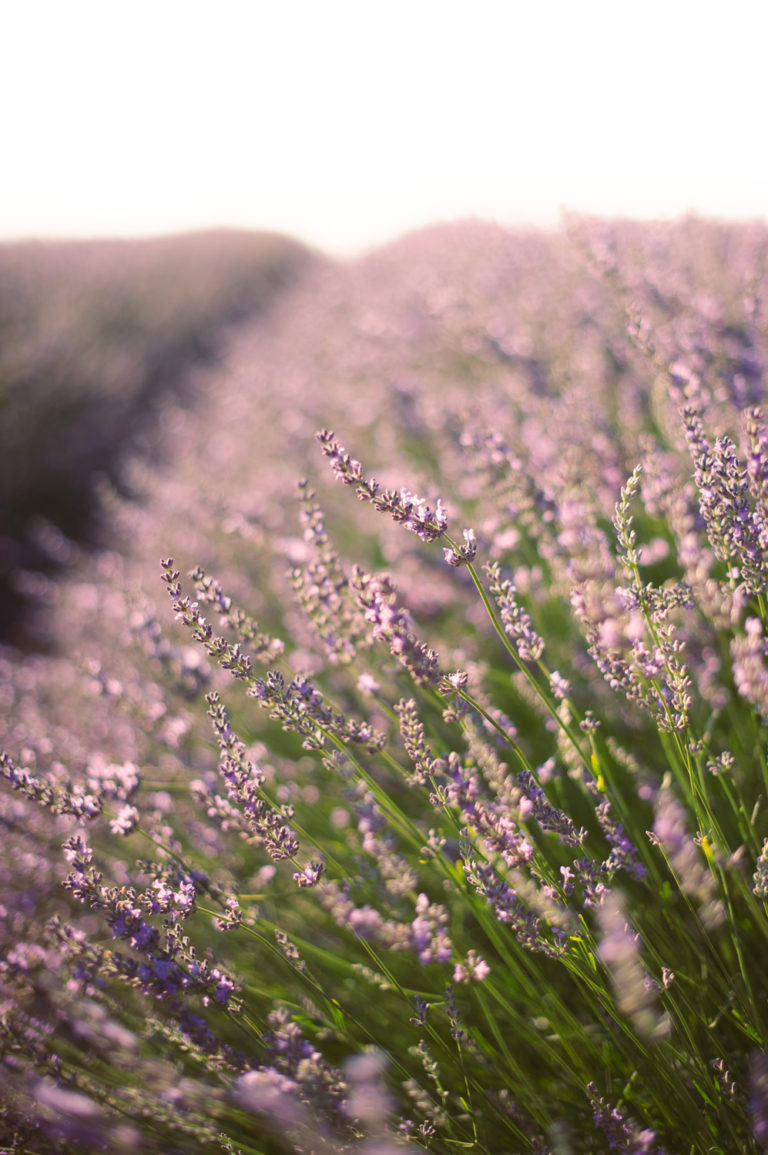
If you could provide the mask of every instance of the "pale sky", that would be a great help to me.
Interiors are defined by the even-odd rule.
[[[673,217],[689,211],[726,218],[765,217],[768,212],[768,1],[643,0],[128,0],[0,0],[0,238],[27,236],[139,235],[223,225],[284,231],[334,254],[353,254],[423,224],[471,215],[514,223],[556,224],[562,208],[608,216]]]

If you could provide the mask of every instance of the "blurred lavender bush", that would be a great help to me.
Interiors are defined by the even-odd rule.
[[[117,546],[88,560],[50,595],[53,655],[2,653],[2,935],[0,966],[4,1151],[486,1153],[755,1153],[768,1150],[768,841],[766,739],[768,716],[768,426],[765,419],[767,229],[692,221],[653,226],[571,219],[561,235],[513,234],[478,223],[427,230],[347,267],[316,263],[276,304],[269,322],[233,333],[226,362],[203,378],[197,408],[166,408],[167,463],[134,462],[129,481],[140,502],[103,494]]]
[[[105,526],[99,523],[94,478],[101,476],[119,484],[124,460],[139,453],[156,458],[164,449],[158,425],[168,398],[190,401],[194,391],[194,367],[214,360],[232,323],[250,315],[265,313],[278,290],[288,285],[311,256],[301,245],[280,236],[228,229],[143,240],[26,242],[0,244],[0,639],[20,640],[19,618],[33,607],[46,575],[67,566],[72,556],[72,542],[91,544],[105,537]]]

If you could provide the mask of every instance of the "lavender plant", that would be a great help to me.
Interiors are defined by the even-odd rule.
[[[600,299],[600,332],[539,335],[540,313],[499,314],[498,289],[546,253],[546,242],[489,243],[488,260],[457,267],[457,247],[447,242],[432,282],[423,270],[421,309],[402,313],[385,255],[366,268],[388,308],[349,313],[365,269],[305,289],[319,313],[298,310],[258,339],[287,375],[272,425],[259,414],[260,444],[272,450],[252,504],[221,491],[192,543],[184,543],[170,494],[190,491],[184,473],[157,479],[154,505],[121,512],[136,542],[181,541],[189,561],[162,560],[167,610],[129,585],[139,562],[111,556],[61,593],[60,636],[77,624],[82,659],[9,666],[2,819],[11,847],[26,848],[26,866],[3,855],[6,884],[34,868],[44,894],[6,885],[1,983],[6,1150],[438,1153],[756,1153],[768,1149],[767,1017],[768,783],[767,513],[768,425],[735,369],[725,323],[670,274],[649,240],[592,225],[576,237],[597,273],[549,259],[550,284],[583,284],[573,306],[581,317]],[[377,480],[319,420],[316,476],[297,485],[288,528],[286,447],[320,411],[342,420],[383,464]],[[422,392],[385,377],[392,424],[374,423],[358,380],[393,343],[426,382]],[[305,347],[352,382],[335,396],[310,397],[286,349],[299,324],[310,325]],[[188,457],[212,464],[246,438],[202,420]],[[236,374],[220,424],[246,421]],[[758,358],[762,331],[750,305],[745,330]],[[626,364],[618,386],[604,351]],[[329,315],[345,317],[336,347]]]

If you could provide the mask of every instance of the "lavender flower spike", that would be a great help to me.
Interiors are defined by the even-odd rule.
[[[424,541],[429,543],[445,536],[448,526],[447,512],[439,498],[434,510],[421,498],[407,489],[382,489],[374,478],[365,478],[360,462],[352,459],[330,430],[322,430],[316,435],[324,453],[329,458],[335,477],[346,485],[355,486],[358,498],[362,501],[370,501],[377,510],[390,514],[394,521],[403,525]],[[450,564],[462,564],[464,550],[474,555],[474,534],[465,535],[466,543],[461,552],[462,560]]]

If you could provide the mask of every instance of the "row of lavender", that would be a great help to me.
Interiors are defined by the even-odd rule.
[[[195,413],[169,404],[163,415],[169,461],[159,470],[136,464],[131,483],[146,499],[127,506],[104,495],[122,545],[48,593],[58,656],[3,656],[2,1024],[6,1149],[289,1152],[418,1150],[496,1152],[756,1152],[768,1149],[767,852],[768,429],[765,420],[767,229],[695,222],[653,227],[572,220],[561,236],[516,235],[480,223],[428,230],[348,267],[315,265],[269,318],[234,339],[227,368],[200,378]]]
[[[187,380],[187,366],[216,358],[228,324],[267,309],[271,300],[313,256],[308,250],[281,236],[224,229],[151,239],[70,241],[19,241],[0,244],[0,634],[0,639],[16,645],[40,646],[31,617],[43,578],[68,566],[74,543],[103,540],[92,483],[96,475],[118,478],[122,461],[133,455],[151,456],[158,450],[153,419],[157,404],[169,393],[179,396]],[[69,536],[64,543],[52,526]]]

